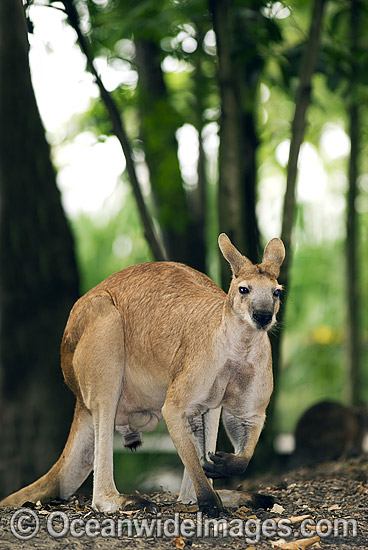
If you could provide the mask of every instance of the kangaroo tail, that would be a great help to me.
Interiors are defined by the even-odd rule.
[[[81,402],[77,399],[72,425],[67,442],[61,455],[57,461],[48,472],[36,481],[12,494],[0,501],[0,506],[10,506],[17,507],[21,506],[26,502],[36,502],[39,500],[44,503],[57,497],[62,498],[67,498],[74,493],[88,476],[92,469],[93,464],[94,446],[93,444],[94,438],[92,417],[88,411]]]

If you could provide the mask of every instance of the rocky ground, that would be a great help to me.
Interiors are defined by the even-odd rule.
[[[211,549],[215,547],[254,550],[280,548],[285,550],[312,549],[368,549],[368,456],[361,456],[347,461],[327,462],[310,468],[301,468],[279,476],[258,478],[247,483],[243,489],[253,489],[274,497],[276,503],[271,510],[253,509],[247,505],[222,515],[217,525],[213,522],[211,526],[205,516],[198,515],[197,507],[176,504],[176,496],[166,492],[146,496],[157,504],[157,514],[151,514],[138,511],[124,512],[108,515],[96,513],[90,507],[91,502],[82,497],[74,497],[69,501],[53,502],[46,506],[36,505],[14,517],[14,509],[2,509],[0,523],[0,549],[38,549],[59,550],[68,548],[102,550],[119,548],[146,549],[150,548],[167,549]],[[35,527],[39,532],[34,535]]]

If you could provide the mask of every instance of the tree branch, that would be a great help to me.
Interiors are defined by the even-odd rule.
[[[121,117],[117,107],[111,95],[104,86],[95,66],[93,57],[87,40],[82,32],[80,27],[78,14],[72,0],[62,0],[70,24],[77,34],[79,45],[87,60],[87,68],[94,77],[100,92],[101,98],[104,103],[109,115],[113,130],[121,145],[126,161],[126,167],[144,230],[145,236],[155,259],[159,261],[167,259],[167,255],[158,237],[143,197],[136,172],[131,149]]]
[[[300,147],[303,142],[304,138],[306,122],[306,112],[310,102],[312,83],[312,79],[317,61],[318,56],[323,16],[326,0],[315,0],[313,10],[308,41],[305,47],[301,65],[300,77],[299,84],[297,89],[295,111],[292,126],[292,131],[287,172],[287,183],[284,201],[281,238],[284,243],[286,251],[286,256],[280,274],[280,283],[286,284],[288,277],[291,260],[291,246],[292,232],[294,221],[296,200],[295,195],[297,176],[297,167]]]

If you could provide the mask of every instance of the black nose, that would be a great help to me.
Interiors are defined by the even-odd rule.
[[[272,320],[273,314],[266,311],[254,311],[253,314],[253,319],[263,328],[267,326]]]

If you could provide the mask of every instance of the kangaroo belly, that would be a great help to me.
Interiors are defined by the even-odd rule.
[[[115,425],[128,426],[132,432],[149,431],[155,428],[158,422],[162,417],[161,410],[164,403],[169,382],[168,373],[152,366],[128,365],[127,364],[120,397],[118,404]]]

